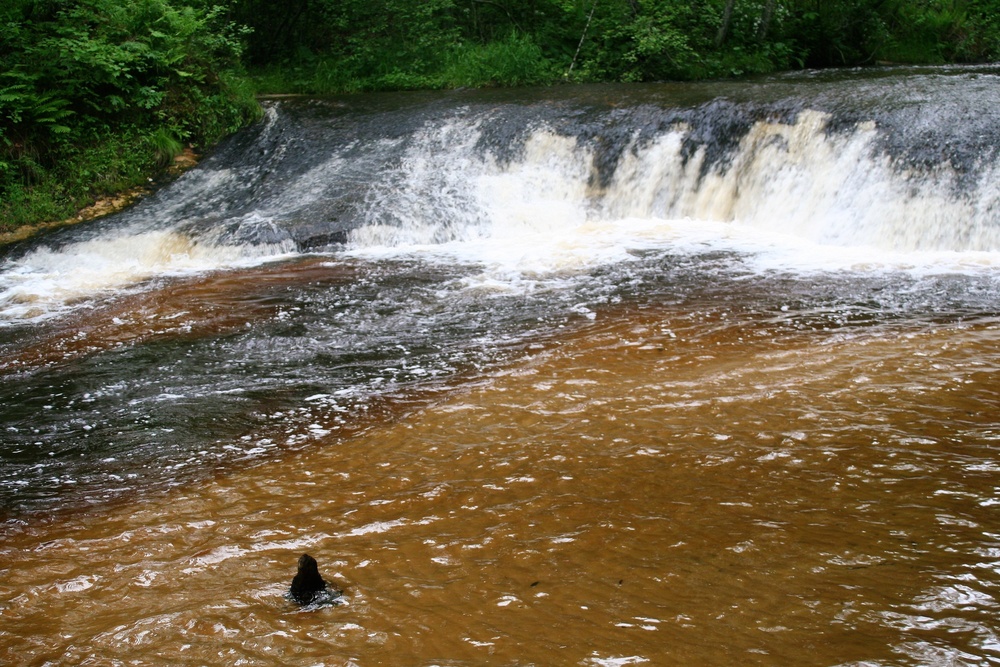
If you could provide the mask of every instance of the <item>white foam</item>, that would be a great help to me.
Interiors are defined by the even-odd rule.
[[[759,122],[744,136],[727,167],[704,168],[704,153],[685,160],[681,142],[688,129],[679,126],[648,145],[626,152],[601,206],[606,217],[655,217],[730,222],[764,232],[779,233],[827,246],[870,247],[885,251],[1000,251],[1000,182],[997,165],[984,165],[977,181],[963,189],[958,184],[959,175],[948,162],[921,173],[898,167],[876,147],[877,131],[873,122],[858,123],[849,133],[827,133],[828,114],[809,110],[801,112],[795,124]]]
[[[794,123],[757,122],[745,136],[726,165],[706,165],[704,152],[684,153],[689,128],[679,124],[650,141],[627,145],[609,182],[598,177],[597,157],[588,143],[543,128],[533,131],[516,157],[508,161],[480,151],[478,121],[460,118],[427,126],[406,143],[401,159],[381,164],[377,145],[367,157],[379,177],[357,185],[362,225],[350,233],[350,255],[371,260],[403,256],[476,266],[465,287],[485,292],[528,291],[552,286],[602,266],[628,262],[647,250],[695,254],[716,251],[738,252],[743,267],[753,270],[830,271],[996,272],[1000,267],[1000,167],[984,163],[975,179],[961,176],[947,163],[918,172],[901,168],[877,149],[878,131],[873,123],[861,123],[846,132],[827,132],[828,115],[804,110]],[[251,232],[277,225],[271,217],[330,195],[329,184],[352,178],[349,161],[334,156],[289,185],[284,194],[194,240],[178,230],[186,223],[180,216],[173,231],[124,230],[55,250],[41,248],[3,267],[0,277],[0,323],[47,317],[88,298],[136,285],[153,277],[236,267],[285,256],[292,246],[237,245],[243,224]],[[191,196],[222,197],[212,185],[236,177],[223,169],[189,176]],[[178,203],[159,212],[164,216],[181,215]],[[391,148],[402,150],[403,142],[393,140]]]
[[[93,575],[82,575],[73,579],[55,584],[56,589],[61,593],[70,593],[79,592],[90,589],[100,578]]]
[[[596,654],[584,661],[584,664],[594,665],[598,667],[623,667],[627,665],[633,665],[637,664],[648,663],[648,659],[641,656],[622,656],[600,657]]]
[[[401,526],[407,525],[408,521],[404,519],[395,520],[380,522],[373,522],[353,529],[346,534],[349,536],[358,536],[376,533],[384,533]]]
[[[853,132],[828,135],[826,114],[805,111],[795,124],[758,122],[744,138],[727,168],[703,169],[704,153],[685,160],[681,145],[688,129],[680,125],[652,142],[626,151],[609,185],[595,188],[593,151],[572,139],[539,129],[527,142],[521,158],[509,164],[492,159],[434,162],[436,177],[452,189],[447,209],[436,210],[425,201],[420,225],[400,228],[379,221],[353,232],[351,255],[373,259],[407,255],[432,260],[484,266],[483,273],[468,279],[469,286],[488,291],[537,288],[535,281],[575,275],[600,266],[630,261],[641,251],[658,250],[694,254],[717,250],[741,253],[745,266],[759,270],[840,271],[994,272],[1000,267],[1000,174],[990,167],[960,196],[954,171],[947,163],[924,175],[897,169],[873,148],[877,130],[872,123],[858,125]],[[420,166],[410,180],[405,162],[397,186],[413,195],[427,192],[427,164],[416,159]],[[455,201],[462,201],[462,214],[475,223],[455,232]]]
[[[229,559],[243,556],[247,553],[246,549],[240,547],[229,545],[217,547],[217,548],[208,553],[193,558],[193,562],[197,565],[201,566],[214,565]]]
[[[920,275],[952,273],[997,273],[1000,269],[1000,252],[939,250],[893,251],[871,246],[839,246],[810,240],[796,235],[761,229],[739,223],[688,219],[625,218],[609,220],[589,220],[575,227],[562,228],[558,233],[529,232],[517,239],[506,234],[441,244],[404,244],[396,246],[355,247],[349,252],[352,256],[374,260],[410,256],[433,262],[479,266],[482,270],[463,279],[467,288],[485,292],[530,291],[545,285],[551,287],[556,283],[604,266],[636,261],[641,253],[660,251],[684,255],[697,255],[712,252],[731,252],[740,255],[742,266],[759,272],[784,271],[800,273],[902,271]]]
[[[0,322],[45,318],[63,311],[82,299],[132,286],[154,277],[191,274],[224,268],[250,265],[272,258],[249,255],[245,248],[197,243],[187,236],[175,231],[152,231],[140,233],[103,237],[70,245],[56,250],[42,247],[7,265],[0,275]]]

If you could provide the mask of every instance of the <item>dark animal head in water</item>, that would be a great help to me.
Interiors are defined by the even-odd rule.
[[[289,593],[290,597],[296,602],[303,605],[308,604],[314,600],[318,594],[327,589],[327,584],[319,573],[317,562],[310,554],[304,554],[299,558],[297,575],[293,578]]]

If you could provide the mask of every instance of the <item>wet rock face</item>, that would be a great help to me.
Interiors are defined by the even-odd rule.
[[[305,605],[312,602],[323,592],[327,590],[327,584],[319,573],[317,561],[308,554],[303,554],[298,560],[298,570],[291,584],[289,595],[298,604]]]

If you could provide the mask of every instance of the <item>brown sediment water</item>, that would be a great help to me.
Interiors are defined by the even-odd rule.
[[[1000,657],[996,623],[1000,577],[997,468],[1000,326],[990,321],[771,333],[768,322],[749,318],[726,327],[678,308],[607,308],[588,326],[552,340],[545,349],[446,394],[430,406],[347,437],[334,437],[244,469],[128,503],[69,513],[50,523],[29,523],[7,533],[0,548],[0,662],[12,665],[222,664],[269,665],[699,665],[985,664]],[[343,605],[303,609],[283,598],[301,552],[315,555],[326,578],[345,590]]]
[[[31,339],[0,359],[0,372],[31,371],[40,367],[66,363],[122,346],[143,344],[158,339],[196,338],[238,331],[249,323],[278,315],[284,305],[281,293],[293,285],[313,283],[327,285],[344,282],[355,277],[354,267],[345,262],[332,263],[320,258],[307,258],[293,263],[267,264],[234,272],[222,271],[192,278],[169,280],[161,284],[70,315],[56,322],[46,330],[35,332]]]

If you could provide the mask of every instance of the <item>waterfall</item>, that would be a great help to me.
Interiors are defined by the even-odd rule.
[[[835,257],[839,266],[946,264],[947,270],[995,266],[1000,252],[999,104],[996,71],[982,68],[826,78],[816,74],[728,84],[571,87],[546,91],[488,91],[266,102],[265,121],[229,140],[192,172],[124,214],[7,249],[0,268],[0,318],[10,322],[47,315],[75,302],[161,276],[227,268],[304,253],[345,252],[371,256],[415,250],[499,266],[509,274],[575,270],[624,259],[636,249],[722,247],[763,257],[781,254],[783,266],[814,266]]]

